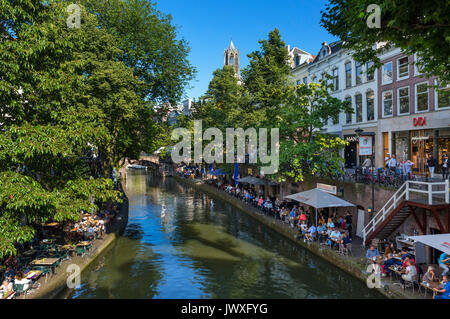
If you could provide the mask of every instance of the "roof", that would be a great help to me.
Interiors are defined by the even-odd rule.
[[[312,63],[316,63],[320,61],[320,53],[322,50],[323,46],[327,46],[331,52],[328,52],[330,53],[326,55],[326,57],[335,53],[342,49],[341,45],[342,43],[342,41],[340,40],[338,41],[333,42],[329,44],[328,45],[325,41],[323,44],[317,55],[315,57]]]
[[[237,51],[237,50],[234,45],[233,41],[231,39],[230,44],[228,50],[232,50]]]
[[[420,236],[413,236],[408,238],[411,239],[417,242],[420,242],[428,246],[432,247],[445,253],[450,256],[450,233],[445,233],[447,234],[428,235]]]

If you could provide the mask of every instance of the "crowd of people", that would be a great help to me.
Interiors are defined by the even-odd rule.
[[[245,187],[238,185],[233,186],[232,184],[218,180],[210,179],[209,183],[237,198],[257,208],[261,213],[279,220],[294,229],[298,231],[298,238],[306,243],[313,242],[317,242],[321,245],[327,245],[333,249],[337,249],[341,252],[348,252],[352,242],[352,214],[347,210],[344,216],[338,216],[337,212],[330,212],[324,209],[318,212],[317,222],[314,211],[301,205],[297,205],[289,201],[281,200],[277,197],[268,197],[264,198],[262,191],[257,191],[251,187]]]
[[[391,174],[404,176],[406,179],[410,179],[412,175],[412,168],[414,164],[411,160],[407,159],[397,159],[395,155],[388,153],[385,159],[385,171],[387,175],[391,175]],[[429,177],[434,178],[435,169],[438,165],[436,160],[432,154],[428,154],[426,159],[425,164],[429,172]],[[448,155],[444,154],[442,158],[441,165],[441,169],[443,180],[449,179],[449,164]],[[367,160],[370,160],[363,163],[363,168],[367,169],[371,166],[370,159]]]
[[[448,276],[450,260],[450,256],[445,253],[442,253],[439,259],[439,268],[443,270],[441,274],[437,274],[437,271],[433,265],[428,266],[427,271],[423,274],[421,269],[416,263],[414,255],[404,248],[398,250],[393,242],[390,242],[384,252],[384,256],[381,255],[377,248],[372,244],[365,254],[368,262],[373,264],[377,270],[381,264],[381,273],[383,277],[388,276],[392,276],[396,273],[400,274],[398,278],[402,288],[405,288],[405,283],[408,282],[413,284],[416,282],[428,287],[433,284],[432,290],[441,294],[434,297],[438,299],[450,299],[450,286],[448,283]]]

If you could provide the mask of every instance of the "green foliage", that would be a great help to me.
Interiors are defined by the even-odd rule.
[[[421,60],[419,64],[423,73],[429,76],[434,75],[439,77],[443,83],[450,83],[450,7],[448,1],[436,0],[423,1],[407,0],[398,1],[384,0],[376,2],[369,0],[330,0],[322,14],[321,24],[332,34],[344,41],[343,46],[354,51],[356,60],[364,63],[373,60],[375,63],[374,67],[380,67],[380,62],[376,54],[382,53],[383,48],[375,49],[374,44],[378,42],[387,42],[386,48],[393,46],[400,47],[407,55],[417,53]],[[374,2],[381,7],[381,28],[369,28],[366,24],[371,12],[367,13],[367,7]]]
[[[16,253],[15,244],[31,240],[35,233],[35,225],[52,220],[59,221],[77,220],[81,210],[89,211],[97,208],[95,204],[120,200],[108,175],[112,166],[116,166],[127,157],[138,158],[142,151],[150,152],[158,148],[165,132],[154,120],[153,104],[149,99],[151,88],[145,86],[150,85],[125,61],[124,40],[109,29],[101,27],[96,14],[88,13],[81,4],[81,28],[68,28],[66,24],[68,1],[35,1],[31,0],[13,1],[0,0],[0,7],[0,112],[0,257]],[[98,153],[103,167],[104,178],[96,176],[86,160],[87,153],[92,150]],[[169,99],[176,97],[183,86],[179,84],[161,89],[153,84],[155,96],[165,96]],[[159,17],[151,12],[140,22],[157,21]],[[158,48],[145,47],[142,54],[155,55]],[[133,20],[133,11],[126,11],[124,18]],[[157,73],[162,64],[155,64],[152,72]],[[21,223],[26,218],[27,223]]]

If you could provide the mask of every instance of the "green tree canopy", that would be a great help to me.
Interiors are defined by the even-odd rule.
[[[361,62],[375,61],[374,67],[380,67],[380,62],[377,54],[392,46],[400,47],[406,54],[417,54],[420,59],[419,67],[428,76],[434,75],[439,77],[442,83],[450,83],[450,7],[448,1],[436,0],[423,1],[405,0],[399,1],[383,0],[379,1],[365,0],[330,0],[322,14],[321,24],[332,34],[343,40],[343,47],[353,50],[355,59]],[[367,20],[373,20],[370,16],[374,12],[366,12],[369,4],[378,4],[381,10],[381,28],[368,28]],[[377,48],[373,45],[379,42],[387,42],[386,46]]]

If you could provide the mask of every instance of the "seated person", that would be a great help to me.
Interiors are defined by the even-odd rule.
[[[386,248],[384,253],[385,257],[388,257],[389,254],[396,254],[397,251],[394,243],[392,241]]]
[[[448,274],[450,265],[450,256],[445,253],[443,253],[440,255],[439,262],[439,268],[443,270],[442,275],[443,276]]]
[[[406,273],[401,276],[400,281],[402,288],[405,288],[404,283],[405,285],[405,281],[410,281],[410,282],[414,281],[414,277],[418,275],[416,267],[411,259],[407,262]]]
[[[345,232],[343,236],[342,236],[340,240],[340,244],[345,248],[347,248],[347,245],[351,243],[352,241],[350,237],[349,238],[349,233],[347,232]]]
[[[414,258],[411,258],[408,256],[407,255],[403,263],[403,269],[406,269],[408,266],[410,261],[412,262],[416,269],[417,273],[419,273],[419,269],[415,262]]]
[[[403,248],[402,250],[401,248],[401,257],[402,261],[406,261],[405,260],[407,257],[412,258],[414,257]]]
[[[341,216],[340,216],[337,223],[338,223],[339,227],[342,228],[342,224],[345,222],[343,217]]]
[[[327,230],[325,224],[323,224],[325,223],[321,224],[317,227],[317,231],[319,236],[319,243],[321,243],[325,240],[327,239]]]
[[[373,261],[376,257],[380,256],[379,252],[378,251],[375,247],[376,246],[371,245],[369,249],[367,250],[366,254],[366,258]]]
[[[12,282],[7,281],[9,280],[4,280],[1,286],[0,287],[0,295],[1,299],[10,294],[13,290],[13,286]]]
[[[340,232],[337,228],[332,228],[332,230],[329,237],[328,243],[331,248],[332,248],[338,245],[338,243],[341,237],[341,233]]]
[[[442,293],[442,295],[437,295],[433,298],[436,299],[450,299],[450,284],[448,280],[448,276],[444,274],[443,279],[443,288],[436,288],[432,289],[439,293]]]
[[[15,273],[14,269],[10,266],[9,265],[6,269],[6,271],[4,275],[6,280],[11,280],[15,277]]]
[[[327,227],[332,229],[332,228],[336,227],[335,226],[331,218],[328,218]]]
[[[435,270],[433,266],[429,266],[427,270],[427,271],[422,278],[422,282],[430,284],[435,282],[439,282],[439,280],[436,275],[435,272]]]
[[[19,271],[16,276],[14,281],[16,285],[18,285],[22,284],[24,290],[28,290],[29,289],[29,285],[31,281],[32,280],[27,279],[22,271]]]
[[[302,221],[302,222],[298,224],[298,225],[299,230],[304,237],[308,230],[308,229],[307,225],[305,221]]]
[[[307,231],[307,233],[305,235],[305,239],[308,241],[312,242],[316,238],[316,234],[317,230],[315,226],[313,224]]]
[[[302,210],[301,213],[299,217],[299,221],[301,222],[305,221],[306,223],[307,217],[306,215]]]
[[[391,273],[393,271],[389,268],[395,265],[402,266],[402,262],[393,257],[393,255],[394,254],[390,253],[387,258],[384,262],[382,266],[382,270],[383,276],[385,276]]]

